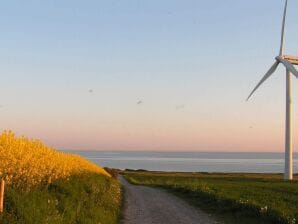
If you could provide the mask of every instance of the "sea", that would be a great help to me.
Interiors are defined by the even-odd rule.
[[[133,170],[141,169],[153,171],[165,171],[188,172],[229,172],[260,173],[284,173],[284,153],[259,153],[249,152],[245,153],[227,152],[123,152],[87,151],[72,151],[68,150],[67,152],[76,153],[97,164],[103,167],[108,167],[122,169],[135,169]],[[294,153],[293,159],[294,167],[294,172],[298,174],[298,153]]]

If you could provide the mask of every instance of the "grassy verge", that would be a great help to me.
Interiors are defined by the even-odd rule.
[[[30,224],[64,224],[77,223],[92,224],[96,223],[107,224],[116,224],[118,221],[121,203],[121,195],[119,183],[114,179],[98,174],[89,174],[73,176],[66,180],[58,180],[44,187],[38,186],[27,191],[12,187],[7,187],[5,198],[5,210],[0,219],[0,223],[7,224],[23,223]]]
[[[241,223],[245,224],[260,223],[278,223],[293,224],[297,223],[298,217],[298,181],[289,182],[281,180],[281,176],[277,175],[249,174],[219,174],[197,173],[173,173],[151,172],[125,172],[125,176],[131,183],[138,184],[147,185],[164,188],[187,200],[196,206],[213,213],[227,223]]]

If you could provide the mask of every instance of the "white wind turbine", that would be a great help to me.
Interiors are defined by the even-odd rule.
[[[279,55],[275,58],[276,62],[273,65],[257,85],[250,94],[247,99],[248,100],[253,94],[276,70],[279,64],[282,63],[286,68],[286,114],[285,137],[285,164],[284,179],[289,180],[293,180],[293,160],[292,155],[293,157],[292,134],[292,116],[291,81],[291,73],[298,78],[298,73],[293,65],[298,65],[298,56],[284,55],[284,38],[285,28],[286,16],[287,12],[288,0],[286,0],[285,5],[282,26],[281,43]]]

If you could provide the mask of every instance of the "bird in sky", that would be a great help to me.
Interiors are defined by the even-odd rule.
[[[180,110],[185,108],[185,105],[177,105],[176,108],[176,110]]]

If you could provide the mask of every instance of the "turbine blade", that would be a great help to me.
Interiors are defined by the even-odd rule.
[[[250,98],[259,87],[273,74],[276,70],[280,62],[278,61],[276,61],[264,76],[256,86],[250,94],[246,100],[247,102]]]
[[[283,18],[282,26],[281,37],[280,53],[279,55],[282,56],[283,54],[284,46],[284,42],[285,26],[286,18],[287,10],[288,0],[286,0],[285,3]]]
[[[294,66],[287,60],[280,57],[275,58],[284,65],[292,74],[296,76],[297,79],[298,77],[298,72]]]

